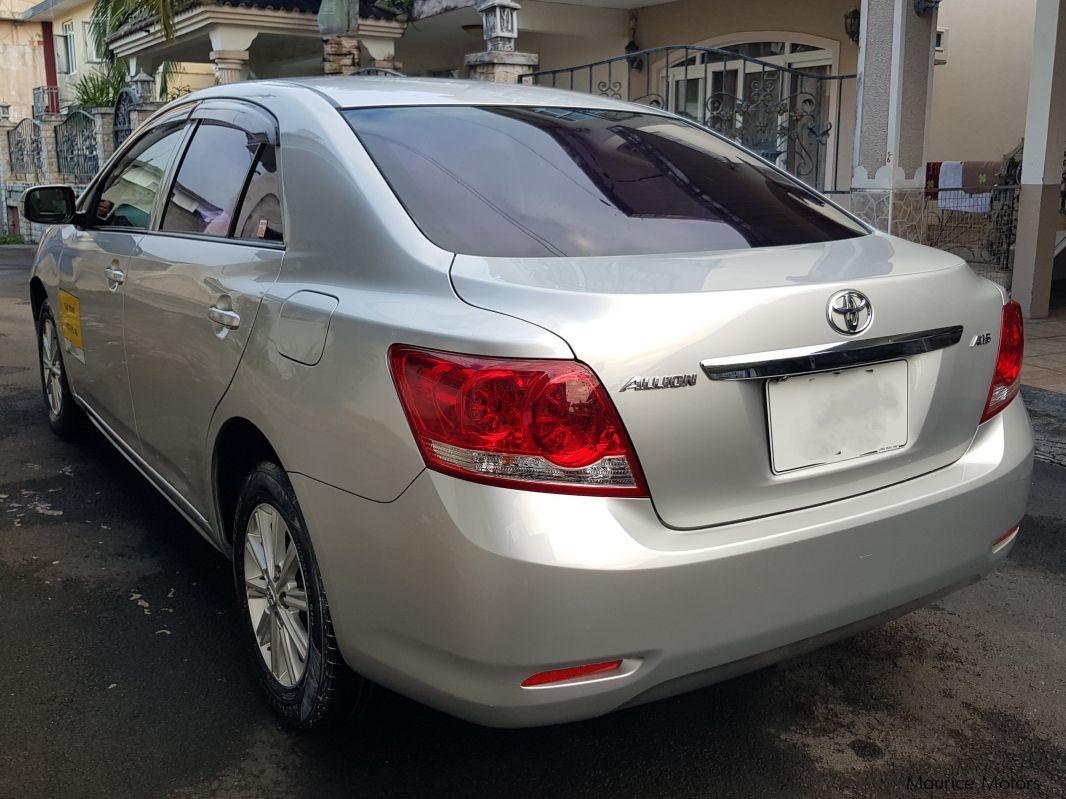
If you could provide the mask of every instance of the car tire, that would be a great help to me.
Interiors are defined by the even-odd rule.
[[[48,415],[48,423],[54,433],[62,437],[70,436],[81,429],[84,419],[84,412],[76,403],[70,390],[62,354],[59,328],[47,300],[44,300],[38,312],[36,327],[42,390]]]
[[[233,543],[234,574],[241,620],[259,684],[269,705],[283,724],[298,731],[322,728],[347,719],[366,704],[371,684],[349,669],[340,656],[324,587],[300,508],[286,473],[276,463],[262,462],[247,476],[241,489],[235,513]]]

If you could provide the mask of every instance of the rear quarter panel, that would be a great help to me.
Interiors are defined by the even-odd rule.
[[[272,103],[280,122],[286,245],[281,275],[265,297],[234,380],[215,413],[208,435],[208,452],[225,422],[234,417],[246,418],[260,428],[277,451],[283,467],[374,501],[387,502],[398,497],[424,466],[393,385],[387,362],[388,347],[397,342],[448,350],[528,357],[573,357],[569,347],[555,335],[532,324],[465,304],[455,295],[447,273],[453,256],[429,243],[414,226],[337,110],[304,90],[290,103],[275,97]],[[282,356],[277,338],[282,303],[298,291],[315,291],[338,299],[330,320],[321,359],[313,366]]]

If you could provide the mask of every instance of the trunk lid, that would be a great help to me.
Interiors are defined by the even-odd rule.
[[[864,493],[944,467],[958,459],[972,441],[986,400],[998,347],[1002,290],[977,276],[957,257],[880,234],[825,243],[701,255],[558,258],[492,258],[458,255],[451,274],[458,295],[470,304],[524,319],[556,333],[597,373],[617,407],[643,468],[657,513],[668,527],[691,529],[795,510]],[[781,351],[865,342],[961,325],[959,343],[906,357],[906,443],[898,448],[841,461],[775,472],[770,435],[766,379],[711,380],[700,365],[705,361],[738,359]],[[875,316],[867,329],[852,337],[836,332],[827,321],[827,302],[836,291],[854,289],[868,297]],[[650,379],[692,375],[669,390],[620,390],[636,376]],[[992,333],[988,346],[969,346],[976,334]],[[831,418],[825,419],[825,436],[838,435]]]

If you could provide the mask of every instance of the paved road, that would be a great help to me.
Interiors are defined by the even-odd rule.
[[[69,444],[53,438],[44,423],[25,288],[25,255],[0,246],[0,799],[43,797],[458,797],[943,796],[942,780],[960,780],[952,795],[1064,796],[1066,775],[1066,468],[1038,463],[1031,508],[1012,558],[995,576],[892,624],[802,658],[696,693],[580,724],[535,730],[496,731],[465,724],[390,694],[382,694],[367,722],[326,738],[294,737],[276,727],[253,691],[237,641],[229,566],[95,433]],[[1016,780],[981,789],[981,780]],[[916,789],[913,780],[938,780]]]

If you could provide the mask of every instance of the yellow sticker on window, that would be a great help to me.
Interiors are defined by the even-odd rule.
[[[61,325],[64,337],[70,346],[79,350],[83,349],[82,331],[80,313],[80,300],[75,296],[64,290],[60,290],[60,309]]]

